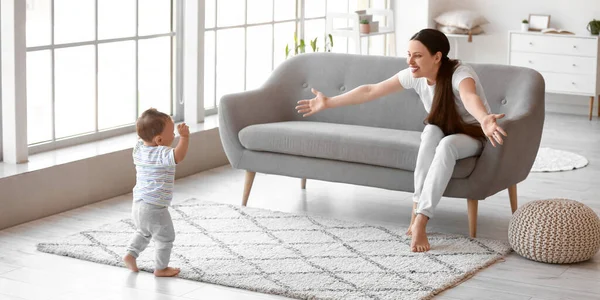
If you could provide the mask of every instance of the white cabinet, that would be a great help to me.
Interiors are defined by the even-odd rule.
[[[535,32],[528,32],[510,31],[509,36],[509,65],[532,68],[541,73],[545,80],[546,92],[551,93],[579,95],[590,97],[590,121],[592,117],[594,98],[600,96],[600,59],[600,39],[596,36],[589,36],[546,34]],[[600,117],[600,103],[597,110]]]

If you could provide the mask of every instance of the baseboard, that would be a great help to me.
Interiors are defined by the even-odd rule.
[[[579,96],[556,94],[546,94],[546,112],[554,113],[567,114],[586,116],[589,116],[589,96]],[[597,112],[598,99],[595,99],[593,111],[595,116]]]
[[[0,229],[6,228],[118,196],[130,193],[135,183],[135,171],[132,161],[131,148],[119,151],[100,155],[89,158],[3,178],[0,178],[1,201],[0,218]],[[218,127],[190,134],[189,149],[185,159],[177,166],[176,179],[228,164],[219,136]]]

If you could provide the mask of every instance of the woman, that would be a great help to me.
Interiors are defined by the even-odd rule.
[[[432,29],[422,29],[409,40],[407,58],[408,67],[390,78],[375,84],[362,85],[344,94],[329,98],[312,88],[315,98],[298,101],[297,111],[306,117],[325,109],[368,102],[392,93],[412,88],[417,92],[428,114],[425,120],[426,125],[421,135],[421,139],[414,176],[413,209],[410,226],[406,234],[412,236],[411,247],[412,252],[423,252],[431,249],[426,234],[426,226],[441,198],[451,177],[457,160],[480,154],[487,138],[495,148],[496,144],[503,144],[502,135],[507,136],[506,132],[497,124],[496,120],[502,118],[505,114],[492,114],[477,75],[472,68],[448,57],[450,47],[448,39],[442,32]]]

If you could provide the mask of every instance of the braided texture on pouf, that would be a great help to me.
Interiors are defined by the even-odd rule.
[[[591,208],[577,201],[565,199],[550,199],[529,202],[519,208],[514,214],[509,224],[508,234],[509,242],[514,251],[526,258],[536,261],[551,263],[572,263],[584,261],[593,257],[600,248],[600,220],[598,216]]]

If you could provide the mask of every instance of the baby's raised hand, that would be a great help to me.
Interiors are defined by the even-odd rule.
[[[189,127],[184,123],[182,123],[177,125],[177,130],[180,136],[183,137],[189,137]]]

